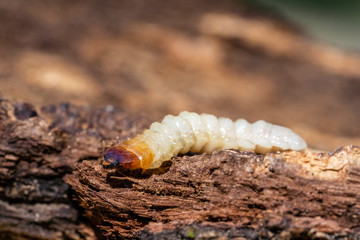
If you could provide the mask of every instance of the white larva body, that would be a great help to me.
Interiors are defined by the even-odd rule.
[[[291,150],[301,151],[307,148],[305,141],[295,133],[289,129],[281,126],[271,124],[261,120],[251,124],[244,119],[240,119],[234,122],[227,118],[218,118],[209,114],[199,114],[187,112],[182,112],[177,116],[167,115],[161,123],[155,122],[141,135],[141,140],[146,143],[154,154],[154,158],[149,168],[158,168],[163,162],[180,153],[193,152],[211,152],[217,149],[230,149],[251,150],[263,154],[273,151],[280,150],[278,151]]]

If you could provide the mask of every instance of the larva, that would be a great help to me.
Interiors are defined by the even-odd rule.
[[[104,153],[104,158],[101,164],[107,168],[115,167],[120,165],[125,168],[130,169],[151,169],[158,168],[163,162],[168,160],[180,153],[195,152],[204,152],[208,153],[218,149],[230,149],[251,150],[263,154],[273,151],[278,151],[293,150],[300,151],[305,150],[307,146],[304,140],[295,133],[289,129],[281,126],[271,124],[261,120],[251,124],[244,119],[240,119],[234,122],[228,118],[218,117],[208,114],[199,114],[184,111],[177,116],[168,115],[160,122],[154,122],[150,128],[134,138],[127,140],[120,145],[108,148]]]

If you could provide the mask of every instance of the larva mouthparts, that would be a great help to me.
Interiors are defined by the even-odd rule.
[[[193,152],[211,152],[217,149],[230,149],[251,150],[263,154],[273,151],[278,151],[293,150],[300,151],[305,150],[307,146],[304,140],[290,129],[280,126],[271,124],[261,120],[251,124],[244,119],[240,119],[234,122],[227,118],[217,118],[213,115],[192,113],[184,111],[177,116],[166,115],[161,123],[156,122],[151,125],[150,128],[134,138],[127,140],[120,145],[108,148],[104,153],[104,158],[101,165],[106,168],[112,168],[120,166],[129,169],[151,169],[158,168],[165,161],[169,160],[180,153]]]

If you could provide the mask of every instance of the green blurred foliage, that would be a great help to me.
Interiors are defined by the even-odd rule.
[[[297,24],[310,36],[333,45],[339,47],[352,51],[360,52],[360,0],[294,0],[257,0],[253,1],[243,0],[248,4],[252,4],[258,6],[266,7],[266,9],[278,12]]]

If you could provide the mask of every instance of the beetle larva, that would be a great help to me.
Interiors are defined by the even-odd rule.
[[[184,111],[177,116],[167,115],[161,123],[157,122],[153,123],[150,128],[134,138],[127,140],[120,145],[108,148],[105,152],[102,165],[107,168],[115,167],[120,165],[125,168],[132,169],[142,168],[143,169],[151,169],[158,168],[163,162],[168,160],[180,153],[195,152],[204,152],[208,153],[218,149],[229,149],[252,150],[258,153],[264,154],[273,151],[295,150],[300,151],[306,149],[307,146],[304,140],[295,133],[289,129],[281,126],[271,124],[261,120],[251,124],[244,119],[240,119],[234,122],[228,118],[217,118],[213,115],[192,113]]]

